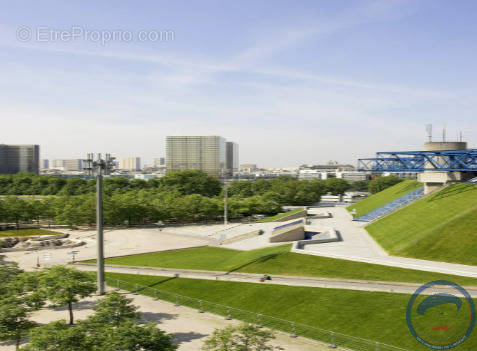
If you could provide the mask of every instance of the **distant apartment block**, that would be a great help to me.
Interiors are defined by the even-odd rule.
[[[226,162],[227,176],[231,176],[239,171],[238,149],[238,144],[234,142],[226,142]]]
[[[123,158],[119,158],[119,169],[123,170],[132,171],[137,171],[141,170],[141,159],[138,157],[127,157]]]
[[[55,169],[65,171],[83,171],[84,165],[84,160],[80,159],[54,159],[53,161],[52,168]]]
[[[40,165],[40,169],[45,170],[45,169],[49,169],[49,160],[47,159],[42,159]]]
[[[156,168],[165,167],[166,165],[166,163],[165,158],[161,157],[163,158],[154,158],[153,161],[153,166]]]
[[[226,141],[223,137],[217,136],[167,136],[166,141],[166,158],[167,172],[183,170],[200,170],[216,177],[221,178],[227,176],[227,160]]]
[[[39,153],[40,155],[39,145],[12,145],[0,144],[0,174],[15,174],[19,172],[30,172],[39,174],[40,158]]]
[[[251,173],[257,170],[258,169],[256,164],[241,164],[240,167],[240,171],[242,172]]]

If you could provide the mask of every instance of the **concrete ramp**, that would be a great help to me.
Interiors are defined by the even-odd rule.
[[[283,224],[273,228],[273,230],[269,239],[269,242],[286,242],[290,241],[303,240],[305,237],[305,219],[299,219],[290,221]]]

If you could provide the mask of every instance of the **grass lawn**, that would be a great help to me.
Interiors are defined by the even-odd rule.
[[[477,231],[477,208],[476,208],[434,229],[416,243],[407,247],[400,252],[401,255],[431,260],[436,260],[464,264],[477,265]]]
[[[299,212],[303,210],[305,208],[301,208],[297,209],[283,213],[280,213],[276,215],[269,217],[264,218],[255,222],[259,223],[264,223],[276,221],[282,218]]]
[[[367,226],[368,231],[386,251],[392,254],[424,258],[431,257],[436,260],[452,260],[469,264],[476,263],[475,259],[467,249],[475,248],[476,223],[475,212],[471,209],[477,209],[477,185],[461,183],[449,186],[436,193],[421,199],[402,209]]]
[[[232,282],[160,277],[107,273],[107,277],[145,285],[163,291],[171,292],[208,301],[242,309],[308,325],[405,348],[409,350],[430,350],[420,344],[411,336],[406,323],[406,308],[411,295],[374,292],[287,286]],[[477,350],[477,334],[473,333],[468,340],[455,350]],[[251,315],[241,314],[240,319],[256,322]],[[180,303],[196,307],[194,301],[187,302],[184,298]],[[140,293],[153,296],[153,290],[147,289]],[[165,300],[175,301],[174,297],[160,294]],[[225,314],[224,309],[215,309],[216,314]],[[329,334],[324,334],[325,341],[329,341]],[[296,331],[300,334],[299,326]]]
[[[107,264],[114,264],[139,266],[225,271],[290,275],[367,280],[423,283],[439,279],[450,280],[463,285],[477,286],[477,279],[401,268],[330,258],[301,254],[289,252],[291,245],[287,244],[268,248],[246,251],[242,251],[212,247],[186,249],[105,259]]]
[[[27,237],[31,236],[48,235],[52,235],[61,234],[61,233],[48,230],[40,229],[35,229],[34,228],[30,229],[8,230],[0,231],[0,237]]]
[[[356,210],[355,218],[365,214],[387,203],[400,197],[413,190],[423,185],[415,180],[405,180],[397,184],[384,190],[370,196],[346,208],[349,211]]]

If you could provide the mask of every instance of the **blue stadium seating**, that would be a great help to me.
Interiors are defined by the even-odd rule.
[[[475,177],[467,181],[468,183],[477,184],[477,177]]]
[[[420,187],[394,200],[389,202],[384,205],[377,208],[372,211],[354,219],[354,221],[370,222],[378,218],[382,217],[395,210],[403,206],[420,198],[424,195],[424,187]]]

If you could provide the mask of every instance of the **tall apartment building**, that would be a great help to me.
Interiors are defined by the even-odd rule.
[[[161,157],[163,158],[155,158],[153,159],[153,163],[154,167],[158,168],[163,167],[167,166],[166,165],[166,163],[165,158]]]
[[[243,172],[251,173],[257,170],[258,169],[257,164],[241,164],[240,167],[240,171]]]
[[[238,149],[238,144],[234,142],[226,142],[226,167],[228,175],[231,176],[235,173],[239,171]]]
[[[166,158],[167,172],[182,170],[200,170],[205,172],[212,176],[220,178],[226,176],[227,172],[226,165],[226,141],[223,137],[217,136],[166,136]]]
[[[127,157],[123,158],[119,158],[119,169],[123,170],[132,171],[137,171],[141,170],[141,161],[140,157]]]
[[[84,160],[80,159],[54,159],[52,165],[54,166],[51,168],[66,171],[83,171],[84,167]]]
[[[39,174],[40,155],[39,145],[12,145],[0,144],[0,174],[14,174],[20,172],[30,172]]]
[[[47,159],[42,159],[40,165],[40,169],[45,170],[45,169],[49,169],[49,160]]]

